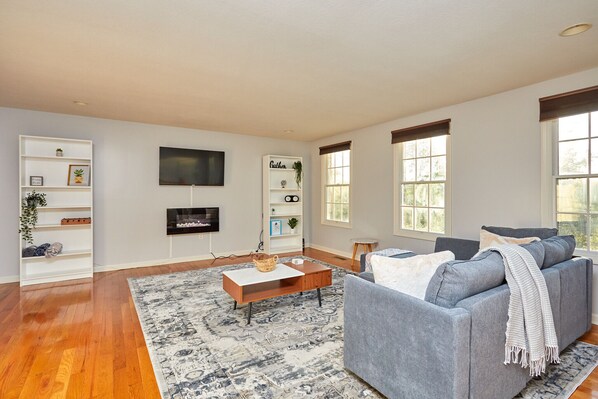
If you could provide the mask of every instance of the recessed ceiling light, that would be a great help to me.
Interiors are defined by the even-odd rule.
[[[561,36],[565,37],[577,35],[582,33],[588,30],[592,27],[592,24],[586,23],[580,23],[568,27],[562,30],[559,34]]]
[[[86,106],[89,104],[83,101],[77,100],[76,100],[72,102],[75,104],[81,106]]]
[[[285,131],[284,129],[284,133],[291,134],[289,133],[294,133],[294,130],[290,129],[286,129]]]

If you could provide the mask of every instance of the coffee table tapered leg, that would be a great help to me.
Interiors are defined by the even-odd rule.
[[[251,321],[252,307],[252,302],[249,302],[248,310],[247,325],[249,325]]]
[[[321,296],[321,292],[319,287],[317,290],[317,293],[319,305],[320,308],[322,305]]]
[[[234,303],[233,310],[236,310],[237,306],[237,302],[235,299]]]

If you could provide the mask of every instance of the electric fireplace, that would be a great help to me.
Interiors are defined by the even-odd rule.
[[[219,207],[208,207],[206,208],[171,208],[167,209],[167,235],[215,232],[219,231]]]

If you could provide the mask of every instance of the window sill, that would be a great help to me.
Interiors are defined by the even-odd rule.
[[[592,260],[593,261],[594,265],[598,265],[598,251],[591,251],[575,249],[573,256],[579,256],[588,258]]]
[[[337,227],[348,229],[352,229],[352,223],[350,222],[337,222],[325,220],[321,220],[321,224],[326,226]]]
[[[393,234],[396,236],[416,239],[430,241],[435,241],[439,237],[449,237],[449,233],[442,234],[425,232],[415,231],[410,230],[396,229]]]

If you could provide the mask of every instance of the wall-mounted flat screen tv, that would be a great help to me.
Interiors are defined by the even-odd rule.
[[[160,147],[160,157],[159,180],[159,185],[185,185],[208,186],[224,186],[224,165],[225,153],[221,151],[215,151],[177,148],[164,147]]]

